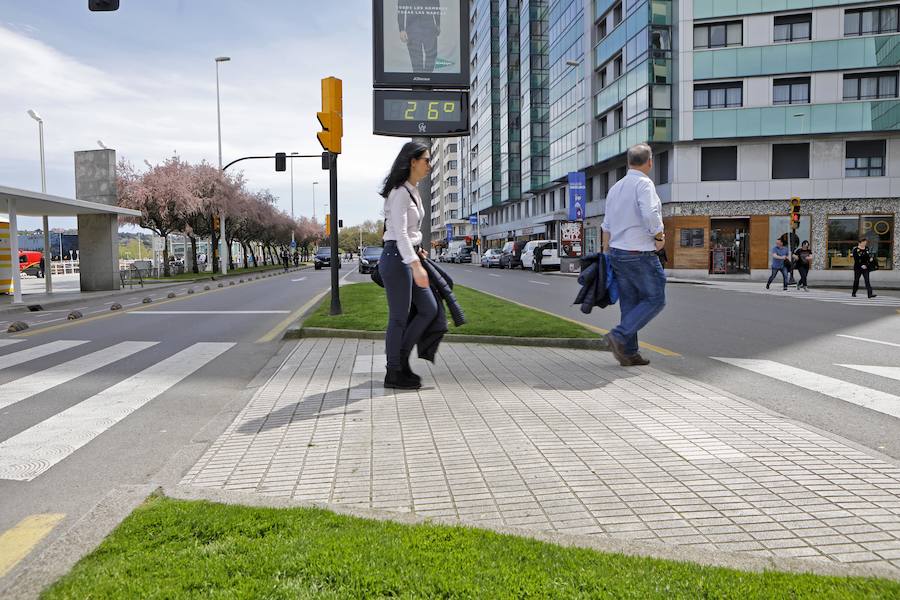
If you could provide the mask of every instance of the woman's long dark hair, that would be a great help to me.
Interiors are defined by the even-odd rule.
[[[420,142],[411,141],[404,144],[394,162],[388,175],[385,179],[380,194],[383,198],[387,198],[393,189],[401,185],[409,179],[410,175],[410,164],[412,159],[419,159],[429,148]]]

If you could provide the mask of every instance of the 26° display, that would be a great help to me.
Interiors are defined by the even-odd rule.
[[[460,120],[461,111],[460,102],[452,100],[426,100],[404,99],[389,99],[384,101],[384,119],[390,121],[449,121],[456,122]]]
[[[374,123],[373,132],[377,135],[386,135],[408,137],[451,137],[469,135],[469,95],[467,91],[449,90],[374,90]]]

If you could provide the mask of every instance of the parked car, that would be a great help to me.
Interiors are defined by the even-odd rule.
[[[439,253],[437,258],[438,262],[449,262],[449,253],[447,249],[444,249]]]
[[[484,254],[481,259],[481,267],[485,267],[490,268],[495,266],[499,267],[502,255],[502,251],[499,249],[488,249]]]
[[[317,271],[325,267],[331,267],[331,249],[328,247],[320,247],[316,252],[314,256],[314,267]],[[338,262],[338,268],[342,267],[340,259]]]
[[[500,268],[512,269],[518,267],[522,268],[522,262],[521,258],[522,252],[526,243],[521,241],[510,241],[505,243],[501,251],[500,264]]]
[[[378,263],[382,254],[383,248],[378,246],[364,247],[360,255],[359,262],[359,273],[364,274],[371,273],[378,265]]]
[[[474,251],[473,247],[464,246],[459,248],[455,254],[451,256],[451,262],[460,263],[472,263],[472,255]]]
[[[523,269],[535,270],[534,259],[534,253],[536,248],[540,248],[544,254],[541,261],[542,269],[547,270],[560,268],[560,259],[558,253],[558,242],[549,240],[532,240],[527,243],[522,252],[521,260]]]

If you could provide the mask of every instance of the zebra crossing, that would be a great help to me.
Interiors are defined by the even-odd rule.
[[[780,281],[774,281],[770,289],[766,289],[764,283],[758,282],[710,282],[709,289],[773,296],[794,300],[805,300],[856,306],[862,306],[884,308],[900,308],[900,297],[879,294],[874,298],[867,298],[865,289],[861,290],[857,297],[853,297],[849,290],[832,290],[812,288],[808,291],[799,291],[793,286],[789,287],[787,291],[783,291]]]
[[[5,439],[0,438],[0,480],[31,481],[63,460],[145,405],[164,393],[234,346],[232,342],[197,342],[147,367],[45,419]],[[79,349],[90,342],[86,340],[60,340],[22,348],[21,339],[0,339],[0,376],[6,380],[16,366],[15,378],[0,385],[0,415],[7,415],[10,410],[27,409],[27,400],[42,393],[52,391],[74,380],[159,345],[157,341],[124,341],[60,362],[63,352]],[[33,368],[33,361],[53,365],[45,368]]]

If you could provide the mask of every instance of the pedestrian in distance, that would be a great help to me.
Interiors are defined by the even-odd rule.
[[[533,250],[532,254],[534,266],[534,271],[537,273],[542,273],[542,265],[544,245],[537,245]]]
[[[298,251],[296,250],[295,249],[292,256],[293,260],[293,264],[295,267],[299,266],[300,257]]]
[[[766,288],[767,290],[779,272],[783,279],[783,289],[785,292],[788,288],[788,262],[790,259],[790,254],[788,248],[784,246],[782,239],[776,239],[775,245],[772,249],[771,254],[772,259],[771,264],[771,274],[767,281]]]
[[[795,253],[797,269],[800,275],[800,279],[797,285],[797,289],[800,290],[808,291],[808,285],[807,278],[812,259],[812,254],[809,243],[805,239]]]
[[[439,311],[437,301],[430,287],[428,274],[422,262],[428,254],[418,246],[422,242],[421,222],[424,217],[424,209],[416,186],[431,170],[429,147],[417,142],[408,142],[400,150],[382,187],[380,194],[384,199],[385,232],[383,253],[377,267],[386,291],[389,313],[385,340],[386,370],[384,388],[417,389],[421,387],[421,378],[410,369],[409,355]],[[413,306],[416,314],[410,320],[410,313]]]
[[[652,151],[649,145],[643,143],[630,147],[627,152],[628,173],[608,191],[605,216],[600,228],[607,234],[603,236],[618,289],[621,314],[620,322],[606,337],[609,348],[622,366],[634,366],[650,364],[639,353],[638,332],[662,311],[665,305],[666,276],[657,253],[665,247],[665,237],[661,211],[661,203],[649,174],[653,166]]]
[[[286,248],[282,250],[281,256],[283,268],[285,272],[288,271],[289,267],[290,255]]]
[[[868,298],[873,298],[877,296],[873,291],[870,281],[870,271],[877,269],[877,263],[875,257],[871,256],[868,249],[868,239],[864,237],[860,237],[858,241],[858,245],[852,249],[851,253],[854,261],[854,279],[852,291],[852,296],[856,297],[859,286],[860,277],[863,277],[867,292]]]
[[[45,276],[45,260],[43,256],[44,255],[42,255],[39,262],[39,266],[37,274],[38,279],[39,278],[44,278]]]

